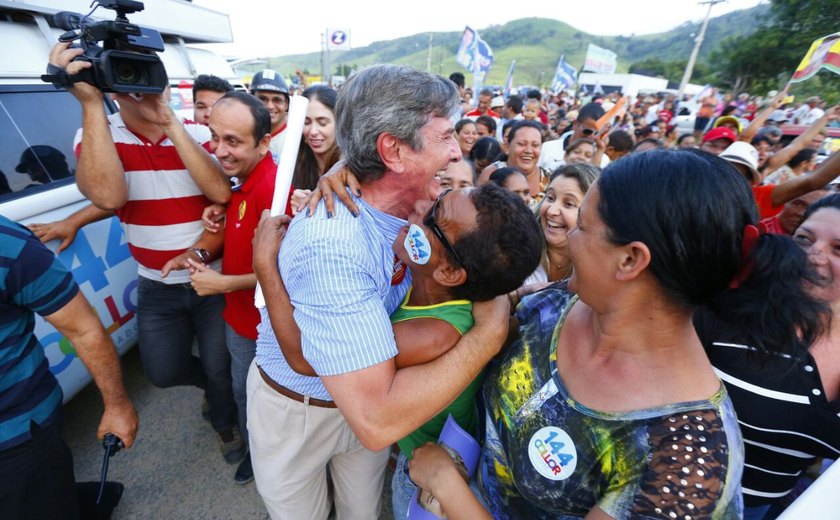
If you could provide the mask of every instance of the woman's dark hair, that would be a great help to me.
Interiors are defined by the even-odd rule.
[[[508,140],[509,143],[512,142],[515,136],[518,131],[524,128],[534,128],[539,132],[541,137],[541,142],[543,139],[543,133],[545,126],[541,123],[536,121],[528,120],[522,120],[515,123],[511,128]]]
[[[823,302],[814,299],[807,291],[807,286],[821,283],[803,250],[797,246],[788,235],[764,234],[760,238],[748,262],[753,262],[749,277],[736,289],[727,289],[706,308],[724,325],[723,330],[734,333],[740,341],[756,348],[763,353],[774,352],[795,355],[806,349],[825,331],[830,319],[830,308]]]
[[[605,168],[599,180],[600,198],[598,212],[609,229],[608,240],[623,245],[635,241],[642,241],[651,251],[650,272],[673,300],[684,307],[691,308],[706,304],[724,290],[741,265],[741,245],[744,226],[757,223],[757,211],[749,186],[725,160],[693,150],[655,150],[626,156]]]
[[[496,160],[501,153],[501,147],[498,141],[492,137],[483,137],[475,142],[475,143],[469,154],[469,159],[476,163],[479,161],[488,161],[491,163]]]
[[[644,145],[650,144],[656,149],[664,149],[665,147],[664,143],[660,139],[652,138],[646,138],[637,142],[633,147],[633,151],[636,151]]]
[[[490,135],[496,135],[497,125],[496,121],[492,116],[482,115],[475,120],[475,125],[481,124],[488,128]]]
[[[691,133],[686,133],[681,135],[680,135],[677,140],[677,145],[682,145],[682,144],[685,139],[690,137],[692,138],[695,136]]]
[[[775,142],[766,134],[758,134],[752,138],[750,142],[753,146],[757,146],[759,143],[764,142],[770,146],[774,146]]]
[[[737,333],[735,337],[763,351],[784,351],[810,344],[823,330],[825,305],[814,300],[806,291],[806,284],[816,279],[804,253],[789,237],[780,235],[761,235],[751,253],[743,260],[742,253],[745,226],[756,224],[758,216],[750,185],[724,160],[699,149],[653,150],[630,155],[606,167],[599,181],[600,195],[599,214],[609,229],[606,237],[616,245],[639,241],[647,245],[651,253],[649,271],[673,302],[687,309],[703,307]],[[746,269],[748,277],[736,287],[730,288],[731,280]]]
[[[646,139],[653,134],[659,134],[660,130],[658,126],[653,124],[642,127],[635,132],[636,136],[642,139]]]
[[[524,174],[516,168],[512,167],[502,167],[504,168],[499,168],[493,171],[489,177],[488,181],[501,187],[504,188],[508,178],[515,174],[519,174],[524,176]]]
[[[309,146],[304,143],[299,147],[295,170],[291,184],[297,189],[314,189],[317,185],[318,180],[325,171],[320,171],[315,154]],[[324,85],[317,85],[305,89],[302,95],[311,101],[318,101],[331,110],[335,115],[335,107],[338,93],[333,89]],[[328,171],[340,158],[340,150],[336,142],[326,162],[325,167]]]
[[[585,194],[596,181],[601,173],[601,168],[588,163],[578,163],[559,166],[551,175],[549,181],[549,186],[556,178],[561,177],[576,179],[581,192]]]
[[[791,158],[787,164],[791,168],[795,168],[804,163],[809,161],[813,159],[817,152],[810,148],[804,148],[798,152]]]
[[[466,118],[459,120],[455,125],[455,132],[459,134],[466,125],[470,124],[475,125],[475,121],[472,121],[474,120],[467,118]]]
[[[722,111],[720,116],[718,117],[723,117],[728,116],[732,114],[737,110],[737,106],[735,105],[727,105]]]
[[[593,151],[597,150],[597,146],[596,142],[592,139],[588,138],[578,138],[567,145],[566,149],[564,150],[567,154],[575,150],[584,144],[588,144],[593,147]]]
[[[519,196],[492,183],[488,183],[470,192],[470,198],[477,210],[476,227],[458,238],[454,247],[467,274],[465,283],[451,290],[455,299],[466,299],[472,301],[485,301],[517,289],[538,266],[542,247],[542,230],[533,217],[533,213]],[[450,261],[456,265],[450,254]]]
[[[521,120],[511,119],[507,121],[502,125],[502,137],[504,137],[505,132],[510,128],[511,128]],[[508,136],[509,138],[509,133]]]

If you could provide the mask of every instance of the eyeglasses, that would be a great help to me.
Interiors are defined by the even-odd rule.
[[[440,202],[445,195],[452,191],[452,189],[444,190],[435,201],[430,211],[423,220],[423,224],[430,229],[452,256],[459,266],[463,266],[464,265],[450,241],[446,237],[442,229],[440,228],[435,219],[436,210]]]
[[[581,131],[582,135],[587,136],[589,136],[595,133],[597,131],[589,128],[583,128]]]

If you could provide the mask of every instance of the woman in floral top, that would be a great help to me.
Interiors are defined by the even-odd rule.
[[[734,291],[748,272],[757,216],[749,187],[729,165],[714,156],[690,149],[633,154],[609,166],[585,196],[576,228],[570,232],[569,245],[574,272],[567,284],[557,284],[525,298],[518,307],[519,335],[490,368],[484,389],[487,422],[482,459],[478,474],[479,497],[474,496],[444,450],[430,443],[415,450],[410,477],[437,499],[449,518],[585,518],[590,519],[661,518],[666,519],[739,518],[742,510],[740,487],[743,464],[743,446],[731,403],[692,327],[692,311]]]

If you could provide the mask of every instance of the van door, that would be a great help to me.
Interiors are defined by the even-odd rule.
[[[81,106],[69,93],[47,84],[0,85],[0,134],[2,141],[0,148],[0,214],[21,224],[40,223],[62,220],[89,203],[76,187],[74,176],[76,161],[72,146],[75,133],[81,125]],[[79,231],[72,245],[57,256],[69,270],[111,335],[121,355],[137,342],[136,311],[137,266],[131,256],[119,221],[113,217],[85,227]],[[51,370],[56,376],[64,392],[65,403],[92,380],[68,341],[44,320],[37,316],[35,333],[45,347]],[[53,241],[47,245],[55,250],[59,242]]]

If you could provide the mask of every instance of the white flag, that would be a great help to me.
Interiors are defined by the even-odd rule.
[[[350,33],[349,29],[339,29],[334,28],[330,29],[327,29],[327,46],[329,50],[350,50]]]
[[[615,73],[617,62],[617,55],[613,52],[599,47],[589,43],[583,69],[585,71],[600,73],[606,73],[610,74]]]

